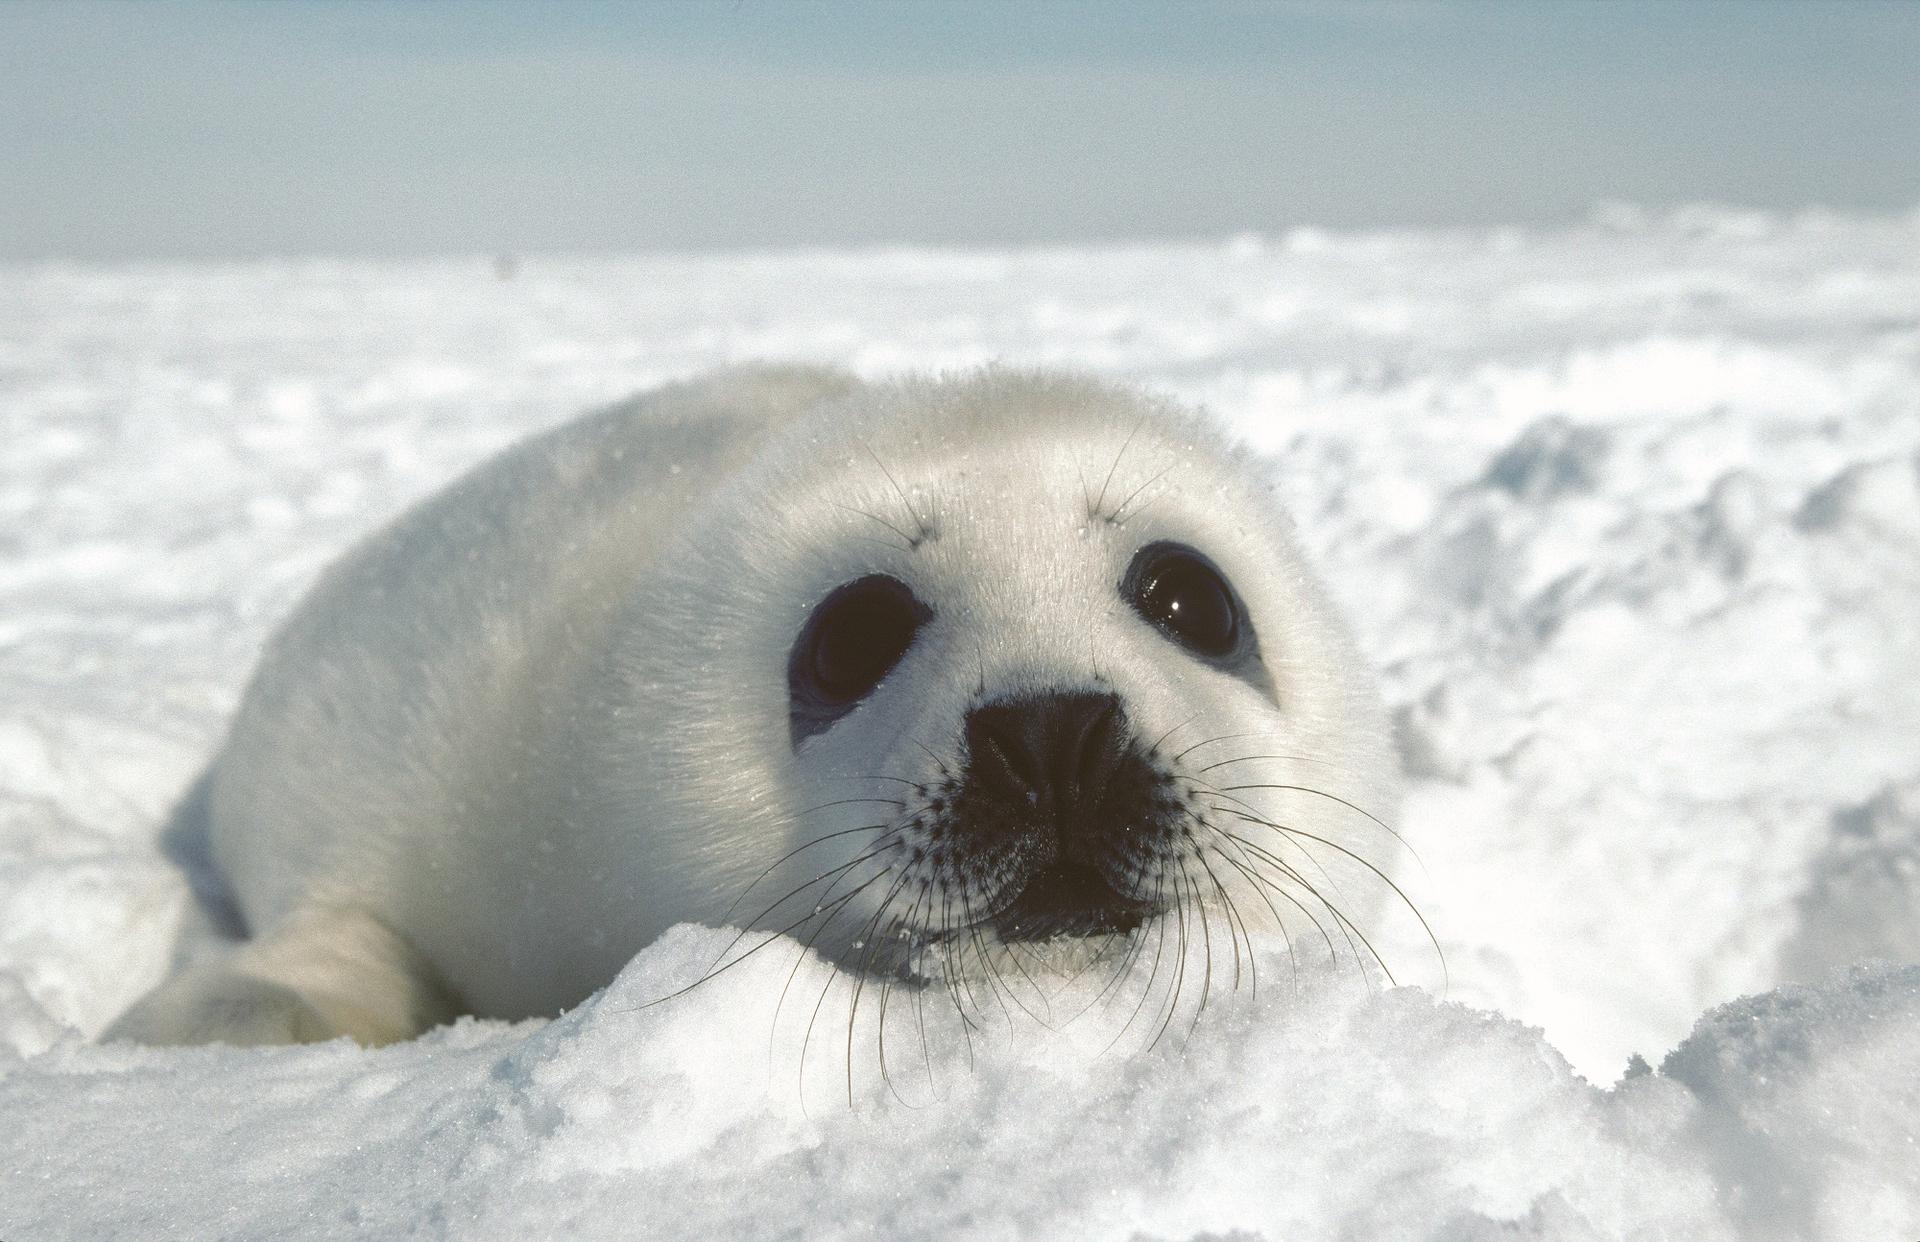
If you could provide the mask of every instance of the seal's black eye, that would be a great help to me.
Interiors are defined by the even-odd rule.
[[[1244,625],[1238,600],[1219,570],[1201,554],[1182,545],[1165,543],[1149,545],[1137,555],[1122,585],[1122,593],[1142,616],[1195,653],[1216,660],[1229,660],[1241,650]]]
[[[888,576],[874,575],[840,586],[817,607],[802,630],[790,656],[789,669],[794,741],[824,728],[875,687],[902,658],[930,614],[905,584]]]

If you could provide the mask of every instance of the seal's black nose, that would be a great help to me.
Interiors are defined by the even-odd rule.
[[[1127,749],[1129,735],[1124,711],[1114,694],[1050,693],[997,700],[973,709],[966,718],[965,729],[971,776],[998,798],[1031,806],[1040,816],[1057,822],[1097,801]]]

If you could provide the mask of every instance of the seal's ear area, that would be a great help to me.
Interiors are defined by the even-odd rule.
[[[796,745],[833,724],[870,694],[903,657],[932,614],[906,584],[888,575],[872,574],[840,586],[816,607],[791,648],[788,664],[791,743]]]

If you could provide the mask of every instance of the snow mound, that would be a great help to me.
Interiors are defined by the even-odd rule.
[[[1264,1237],[1890,1237],[1920,1218],[1920,1164],[1911,1159],[1920,1104],[1920,967],[1860,968],[1823,984],[1750,999],[1711,1012],[1661,1067],[1605,1092],[1584,1082],[1534,1028],[1406,988],[1372,995],[1350,976],[1218,997],[1193,1027],[1134,1055],[1113,1055],[1098,1025],[1046,1024],[1016,1005],[980,1033],[929,1020],[925,1045],[897,1022],[888,1077],[880,1076],[871,1020],[848,1035],[849,981],[789,941],[663,1005],[645,1003],[679,988],[728,947],[730,933],[683,927],[646,952],[607,991],[551,1024],[462,1024],[411,1044],[368,1053],[344,1043],[288,1050],[155,1052],[66,1041],[0,1080],[12,1151],[0,1200],[0,1232],[19,1237],[393,1236],[419,1230],[465,1237],[1005,1236],[1182,1238],[1247,1228]],[[806,1027],[773,1016],[781,990],[824,1004],[807,1061],[796,1055]]]

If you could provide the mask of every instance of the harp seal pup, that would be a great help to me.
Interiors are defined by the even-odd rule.
[[[122,1016],[106,1035],[153,1043],[399,1041],[464,1013],[502,1019],[552,1014],[586,999],[667,928],[686,921],[788,932],[853,971],[904,970],[901,959],[947,946],[1020,945],[1032,970],[1178,914],[1227,935],[1341,938],[1386,900],[1357,894],[1389,847],[1398,771],[1373,680],[1300,553],[1260,462],[1173,402],[1068,373],[998,369],[872,385],[827,370],[750,367],[665,387],[536,436],[476,469],[358,545],[327,571],[268,644],[223,746],[201,781],[206,849],[250,936],[233,951],[175,975]]]

